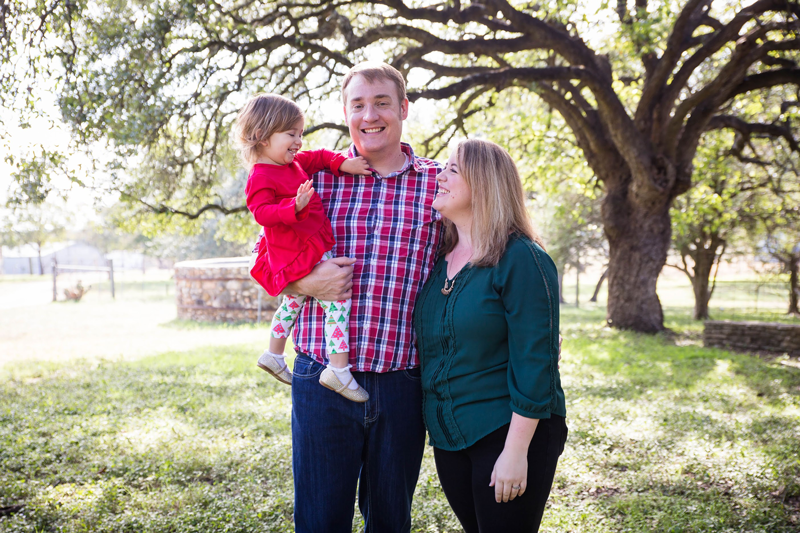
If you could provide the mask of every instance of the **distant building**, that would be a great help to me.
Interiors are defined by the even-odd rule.
[[[172,261],[166,261],[137,252],[125,250],[115,250],[105,254],[105,257],[113,261],[114,270],[139,270],[155,268],[168,268],[172,266]]]
[[[41,270],[39,260],[39,253],[35,244],[28,244],[13,248],[7,247],[2,247],[2,266],[0,272],[8,275],[52,273],[52,259],[56,259],[57,263],[65,265],[90,266],[107,266],[107,260],[99,249],[86,243],[78,241],[70,241],[59,243],[51,243],[43,246],[41,252]]]

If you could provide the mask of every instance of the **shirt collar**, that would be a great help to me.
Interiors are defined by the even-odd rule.
[[[401,151],[406,157],[405,163],[402,169],[391,174],[384,178],[390,178],[405,173],[413,166],[415,171],[420,172],[424,170],[413,150],[410,144],[401,142]],[[351,158],[359,156],[356,147],[352,143],[347,152],[347,157]]]

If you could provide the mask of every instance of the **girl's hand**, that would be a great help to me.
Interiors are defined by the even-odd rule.
[[[339,169],[341,172],[356,175],[366,175],[371,174],[368,163],[364,157],[358,155],[358,157],[347,159],[341,164]]]
[[[526,452],[511,450],[506,446],[498,458],[495,464],[492,472],[490,486],[495,486],[495,495],[497,503],[504,502],[508,502],[521,495],[525,492],[527,484],[527,478],[528,464]]]
[[[295,200],[295,212],[297,213],[307,206],[312,196],[315,192],[310,179],[301,184],[297,191],[297,194]]]

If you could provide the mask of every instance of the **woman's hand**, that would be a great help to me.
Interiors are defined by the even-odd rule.
[[[297,194],[295,200],[295,212],[298,213],[308,204],[314,192],[311,180],[308,180],[301,184],[297,191]]]
[[[490,486],[494,486],[495,490],[495,495],[497,503],[504,502],[508,502],[521,495],[525,492],[527,484],[527,474],[528,468],[527,451],[510,449],[507,445],[498,458],[494,466],[491,476]]]
[[[364,157],[358,155],[358,157],[347,159],[339,167],[340,172],[356,175],[367,175],[371,174],[369,167],[369,165]]]
[[[523,417],[517,413],[513,413],[504,447],[493,468],[490,485],[495,488],[495,495],[497,503],[510,501],[524,493],[526,489],[528,464],[527,457],[529,445],[538,425],[539,420]]]

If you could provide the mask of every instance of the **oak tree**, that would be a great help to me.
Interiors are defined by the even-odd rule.
[[[656,333],[665,327],[655,284],[671,243],[670,206],[693,186],[692,164],[699,142],[708,131],[721,129],[780,137],[797,150],[794,127],[778,109],[763,123],[748,122],[738,113],[748,102],[800,82],[797,60],[800,5],[794,0],[758,0],[754,2],[695,0],[655,2],[619,0],[615,5],[603,4],[597,13],[588,13],[579,1],[553,0],[537,2],[498,0],[429,2],[418,0],[353,1],[166,0],[127,2],[116,0],[39,0],[33,3],[12,2],[0,12],[0,35],[7,36],[27,20],[25,38],[59,61],[59,100],[63,114],[82,143],[105,142],[122,157],[138,156],[152,168],[155,208],[194,214],[201,209],[230,210],[209,198],[215,176],[215,157],[233,115],[247,93],[264,90],[282,92],[308,106],[335,96],[342,75],[355,61],[380,56],[408,75],[411,101],[426,99],[446,102],[454,112],[452,120],[441,125],[429,144],[446,140],[463,126],[463,120],[492,106],[497,95],[513,88],[533,92],[564,117],[604,193],[602,216],[609,247],[608,322],[616,327]],[[323,114],[312,114],[313,130],[325,125]]]

